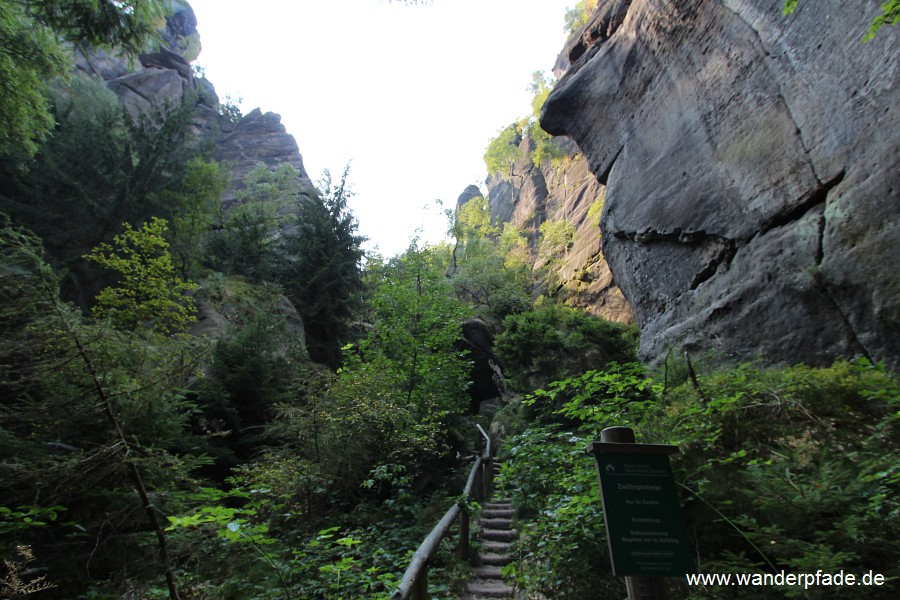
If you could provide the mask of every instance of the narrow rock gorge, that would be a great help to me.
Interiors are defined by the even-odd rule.
[[[898,107],[900,96],[897,33],[887,26],[868,42],[861,41],[878,10],[877,2],[848,3],[837,0],[801,1],[795,13],[784,16],[781,2],[754,0],[699,2],[691,0],[601,0],[593,16],[570,43],[560,64],[566,71],[543,108],[541,126],[550,133],[572,137],[607,191],[602,220],[602,249],[614,279],[631,306],[640,329],[642,357],[656,361],[672,348],[709,353],[726,360],[827,363],[838,356],[862,356],[900,366],[900,255]]]
[[[494,173],[486,181],[493,224],[510,223],[521,230],[528,238],[533,268],[538,274],[545,264],[537,255],[540,225],[548,221],[566,221],[574,227],[574,238],[560,261],[557,289],[545,290],[567,304],[612,321],[625,323],[633,321],[631,309],[614,281],[601,249],[601,237],[596,216],[591,211],[592,205],[603,203],[606,189],[590,171],[586,158],[571,147],[569,155],[557,167],[546,161],[539,166],[534,165],[529,154],[529,141],[527,137],[520,142],[522,156],[508,173]],[[457,206],[481,193],[476,186],[470,186],[458,199]],[[572,142],[561,138],[556,142],[563,146],[572,146]]]

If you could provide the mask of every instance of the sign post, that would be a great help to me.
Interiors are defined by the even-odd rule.
[[[665,600],[667,596],[663,578],[697,572],[682,515],[668,456],[678,451],[678,447],[668,445],[636,444],[633,430],[625,427],[613,427],[602,430],[600,443],[592,443],[590,449],[596,458],[606,528],[613,573],[625,577],[629,600]]]

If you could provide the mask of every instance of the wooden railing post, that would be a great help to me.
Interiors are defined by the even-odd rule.
[[[483,461],[482,464],[476,469],[475,473],[474,484],[472,490],[474,494],[475,498],[477,502],[481,503],[487,498],[483,494]]]
[[[398,587],[390,596],[391,600],[428,600],[428,562],[433,556],[455,520],[459,518],[460,537],[458,550],[461,558],[467,559],[471,553],[470,540],[470,516],[467,501],[473,495],[479,503],[489,497],[490,476],[491,470],[484,471],[485,467],[492,469],[492,453],[491,440],[480,425],[476,425],[485,443],[484,452],[476,457],[463,492],[463,500],[450,508],[441,520],[432,530],[414,553]]]
[[[482,455],[483,459],[481,465],[481,482],[480,489],[481,501],[485,500],[490,497],[492,489],[493,461],[493,450],[491,438],[480,425],[475,425],[479,431],[485,442],[484,451]]]
[[[458,556],[463,561],[468,561],[470,554],[470,516],[468,507],[463,505],[460,512]]]
[[[412,600],[428,600],[428,565],[426,562],[421,569],[418,577],[417,577],[413,591]]]

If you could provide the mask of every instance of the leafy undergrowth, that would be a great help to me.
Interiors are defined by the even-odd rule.
[[[183,506],[193,506],[167,518],[172,553],[179,566],[178,575],[183,599],[250,600],[342,600],[347,599],[386,600],[397,588],[413,552],[454,499],[441,489],[425,501],[412,493],[411,480],[396,464],[374,469],[367,485],[387,491],[381,501],[359,503],[350,513],[336,509],[331,515],[308,515],[297,509],[300,504],[273,481],[274,474],[262,476],[258,467],[230,479],[230,489],[202,488],[180,499]],[[456,598],[469,570],[455,556],[455,536],[444,542],[429,568],[429,591],[432,598]],[[133,580],[126,590],[120,583],[98,584],[85,596],[92,600],[119,598],[162,599],[170,597],[164,584],[135,586]],[[334,525],[319,530],[320,523],[331,521]]]
[[[594,461],[585,449],[608,426],[630,426],[637,432],[638,442],[677,444],[681,451],[671,458],[700,573],[785,573],[846,572],[860,576],[874,570],[886,578],[884,585],[854,590],[839,586],[787,587],[688,587],[685,581],[669,579],[670,598],[826,598],[839,597],[896,598],[900,584],[900,381],[879,366],[863,361],[841,361],[828,368],[795,367],[763,369],[748,365],[700,377],[699,387],[687,384],[666,390],[646,376],[639,365],[625,365],[556,382],[526,397],[520,409],[528,428],[508,440],[505,461],[497,486],[515,500],[523,533],[518,546],[518,561],[507,570],[527,593],[552,598],[622,598],[625,582],[611,576]]]

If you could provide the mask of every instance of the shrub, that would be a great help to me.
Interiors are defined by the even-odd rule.
[[[495,345],[498,354],[507,366],[508,376],[513,387],[524,390],[542,387],[550,381],[583,372],[589,369],[602,368],[610,362],[630,362],[635,358],[634,331],[632,327],[610,322],[575,309],[557,305],[547,305],[529,311],[507,316],[503,322],[505,331],[497,337]]]
[[[510,440],[508,454],[497,481],[498,493],[510,495],[518,509],[521,537],[517,545],[517,561],[506,568],[506,574],[514,578],[519,586],[530,591],[538,591],[549,598],[597,598],[598,591],[610,588],[611,577],[596,475],[591,458],[584,450],[590,438],[582,433],[564,431],[557,425],[532,427]]]
[[[607,426],[633,426],[642,442],[678,444],[681,452],[673,456],[673,469],[702,572],[844,572],[862,574],[871,570],[887,577],[885,586],[867,588],[866,598],[896,597],[900,572],[900,436],[900,379],[865,361],[839,361],[829,368],[794,367],[762,369],[747,365],[701,377],[702,398],[694,386],[685,383],[666,394],[635,367],[620,367],[609,373],[595,372],[557,382],[527,397],[524,403],[548,424],[535,426],[512,438],[499,485],[512,496],[522,518],[519,563],[512,571],[522,588],[556,598],[585,598],[582,582],[594,582],[595,598],[619,598],[624,590],[611,588],[608,576],[591,578],[585,564],[605,573],[609,560],[602,539],[594,461],[582,458],[585,447]],[[814,598],[840,597],[847,591],[837,587],[799,588],[691,588],[675,585],[671,598]],[[578,543],[577,554],[568,545]]]

